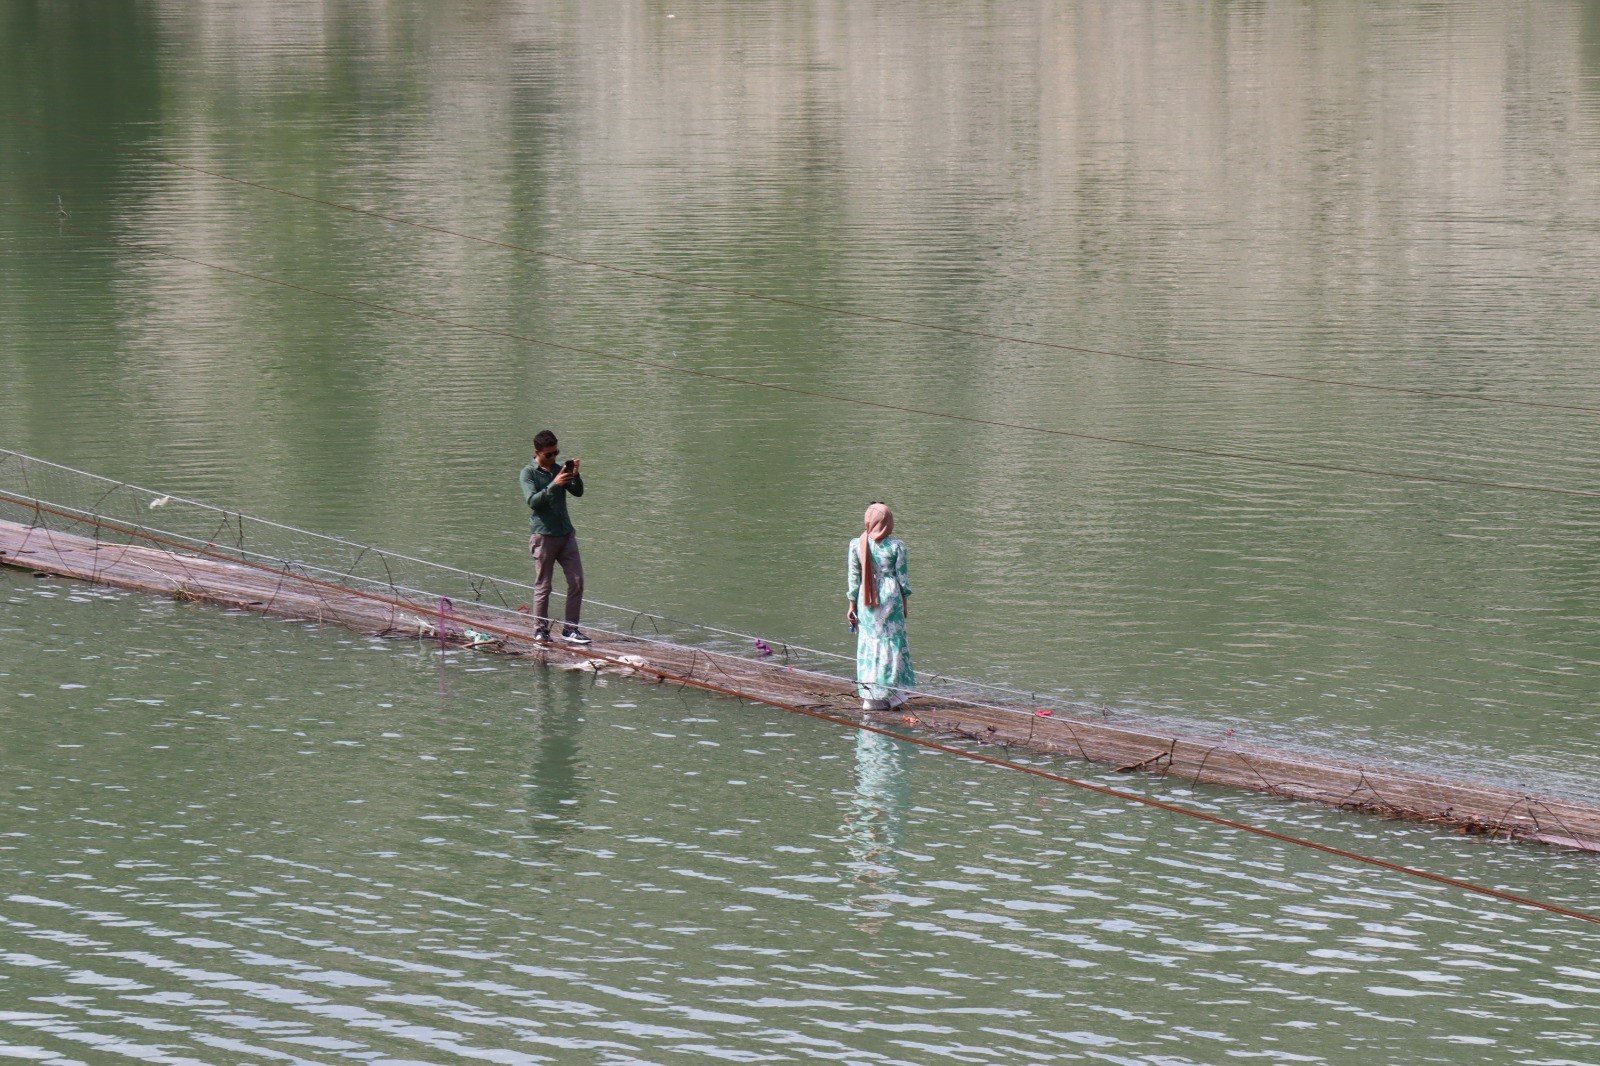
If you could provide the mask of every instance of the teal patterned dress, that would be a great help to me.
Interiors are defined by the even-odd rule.
[[[858,538],[850,543],[848,569],[848,595],[858,614],[857,674],[861,697],[867,700],[889,700],[896,690],[911,689],[915,682],[907,635],[906,599],[911,593],[907,572],[907,549],[900,539],[889,537],[880,542],[870,544],[879,602],[876,608],[867,608],[861,595],[862,577]]]

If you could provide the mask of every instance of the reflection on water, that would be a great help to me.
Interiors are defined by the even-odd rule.
[[[545,250],[879,315],[1172,360],[1451,393],[1599,405],[1600,5],[1061,2],[925,5],[255,3],[80,5],[21,0],[0,6],[0,100],[28,118],[243,178],[487,237],[500,247],[357,217],[30,127],[0,121],[0,441],[47,458],[476,570],[525,576],[525,511],[511,489],[534,430],[551,424],[593,474],[579,523],[600,597],[840,651],[838,551],[866,499],[888,498],[918,536],[919,654],[941,670],[1204,719],[1207,724],[1581,791],[1597,778],[1595,516],[1587,501],[1214,462],[909,414],[910,408],[1174,446],[1590,490],[1600,452],[1590,417],[1226,375],[853,319],[560,262]],[[856,1062],[1290,1059],[1593,1061],[1597,977],[1581,929],[1141,811],[1104,806],[931,756],[917,762],[895,743],[686,695],[6,575],[0,589],[0,1054],[49,1061],[122,1057],[156,1061],[832,1059]],[[1208,793],[1184,801],[1594,911],[1592,863]],[[330,292],[622,355],[908,408],[872,411],[438,327],[71,235],[71,224]]]
[[[1591,108],[1600,109],[1600,0],[1583,0],[1576,6],[1579,14],[1579,38],[1584,69],[1582,82],[1585,88],[1592,96]]]
[[[1600,405],[1599,312],[1588,280],[1600,273],[1594,4],[1404,3],[1382,10],[1280,2],[1208,8],[1085,0],[971,7],[696,5],[694,12],[529,2],[474,12],[430,5],[133,4],[100,21],[70,5],[24,2],[0,7],[0,97],[53,129],[0,123],[0,220],[9,253],[0,259],[0,439],[90,469],[489,573],[523,573],[513,475],[535,428],[554,424],[594,472],[579,524],[600,597],[809,645],[847,648],[833,609],[837,544],[866,499],[890,497],[918,537],[919,653],[940,671],[1225,723],[1255,738],[1290,739],[1577,791],[1600,763],[1587,713],[1600,689],[1587,663],[1600,629],[1586,574],[1598,520],[1578,500],[1239,465],[817,401],[445,328],[57,232],[58,195],[75,225],[317,289],[662,364],[980,419],[1281,459],[1586,489],[1600,459],[1588,416],[1214,374],[829,315],[550,259],[545,251],[890,317],[1170,360],[1442,392]],[[72,139],[58,127],[262,183],[488,238],[498,247],[356,216]]]
[[[1600,1049],[1592,938],[1567,922],[1142,809],[1106,803],[940,755],[915,756],[901,743],[731,701],[472,656],[450,662],[448,712],[439,713],[436,645],[388,641],[6,574],[0,585],[0,1056],[49,1061],[659,1061],[668,1058],[774,1061],[820,1055],[851,1062],[1075,1062],[1089,1049],[1127,1061],[1217,1062],[1235,1052],[1316,1062],[1381,1061],[1590,1061]],[[1599,906],[1591,861],[1236,796],[1162,794],[1266,825],[1590,910]]]
[[[863,916],[857,927],[874,933],[891,911],[884,893],[893,888],[911,793],[910,771],[915,755],[914,745],[875,733],[860,730],[855,739],[855,791],[848,805],[843,830],[851,861],[849,865],[857,890],[854,904]]]
[[[585,709],[590,699],[594,676],[581,671],[550,669],[535,672],[531,689],[535,707],[540,708],[537,736],[527,754],[533,785],[529,805],[538,817],[545,820],[539,827],[553,842],[582,823],[580,803],[584,792],[583,762],[581,741],[585,726]]]

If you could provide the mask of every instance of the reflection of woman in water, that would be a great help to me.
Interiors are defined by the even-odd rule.
[[[850,542],[848,562],[848,622],[858,630],[857,666],[858,682],[865,711],[890,709],[905,701],[904,691],[915,684],[908,643],[907,622],[909,587],[906,545],[892,535],[895,520],[887,505],[875,502],[865,511],[865,533]]]
[[[885,901],[867,898],[887,890],[897,870],[896,866],[910,800],[910,765],[915,752],[909,743],[861,730],[856,744],[856,788],[848,807],[843,831],[857,890],[857,903],[869,919],[862,929],[873,933],[889,912]]]

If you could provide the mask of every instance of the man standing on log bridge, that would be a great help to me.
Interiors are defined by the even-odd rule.
[[[534,437],[534,460],[522,469],[520,479],[522,495],[531,510],[529,551],[535,560],[534,612],[537,627],[534,639],[545,641],[550,639],[549,601],[555,564],[560,563],[566,580],[565,624],[560,638],[566,642],[584,646],[592,641],[578,629],[584,584],[582,565],[575,530],[568,516],[567,496],[581,497],[585,489],[579,472],[579,460],[574,458],[557,468],[558,442],[553,432],[546,428]]]

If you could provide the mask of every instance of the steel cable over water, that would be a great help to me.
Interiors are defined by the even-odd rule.
[[[1011,422],[895,404],[706,371],[527,335],[341,294],[176,253],[147,244],[56,221],[52,227],[107,244],[124,247],[210,270],[411,319],[556,350],[713,381],[873,409],[1042,435],[1113,444],[1193,457],[1421,483],[1456,485],[1508,491],[1600,499],[1600,491],[1494,481],[1486,479],[1424,474],[1262,456],[1214,449],[1180,446]],[[24,213],[0,207],[0,214],[20,216]]]
[[[29,514],[48,513],[99,531],[109,514],[123,514],[117,524],[178,542],[183,550],[229,551],[228,559],[296,573],[344,590],[359,585],[398,595],[440,598],[443,589],[477,609],[510,616],[523,612],[512,603],[534,589],[524,582],[470,571],[138,486],[0,447],[0,486],[10,477],[21,482],[26,496],[0,495]],[[853,682],[833,671],[844,665],[853,677],[855,657],[756,634],[694,623],[585,596],[585,605],[615,612],[609,623],[587,623],[586,629],[673,650],[693,648],[706,656],[744,662],[758,641],[775,647],[774,660],[824,682],[853,686]],[[1027,715],[1044,708],[1112,720],[1113,708],[1090,702],[926,671],[919,673],[917,694],[962,706]],[[1198,737],[1213,725],[1141,709],[1134,711],[1138,724],[1131,724],[1123,712],[1116,713],[1117,730],[1164,746],[1174,730]],[[1310,772],[1326,764],[1295,757],[1280,749],[1274,758]],[[1454,789],[1484,796],[1502,796],[1505,791],[1452,782]],[[1403,765],[1389,760],[1385,777],[1429,780],[1395,770]],[[648,621],[655,636],[640,634],[639,621]],[[158,508],[164,522],[157,527],[148,521]],[[83,507],[64,504],[66,498],[83,499]],[[418,616],[432,614],[433,607],[417,607]],[[1010,698],[1011,706],[995,702],[996,697]]]
[[[186,550],[225,551],[238,561],[269,566],[344,587],[359,586],[392,593],[433,598],[444,592],[479,609],[511,616],[526,610],[533,590],[530,585],[316,533],[134,485],[0,448],[0,484],[15,483],[22,494],[4,497],[22,509],[21,521],[36,521],[43,508],[96,532],[108,514],[121,515],[120,525],[176,541]],[[689,649],[720,659],[744,661],[759,638],[752,634],[694,623],[587,597],[586,605],[611,611],[609,625],[591,626],[597,631],[666,648]],[[925,671],[918,687],[924,694],[964,706],[996,707],[995,699],[1008,699],[1014,704],[1109,716],[1111,709],[1043,692],[1030,692]],[[853,657],[769,637],[763,641],[775,661],[832,684],[845,685],[838,671],[846,663],[853,672]],[[1155,722],[1161,716],[1146,713],[1144,719]]]
[[[1600,915],[1413,867],[1127,791],[1071,777],[1053,771],[987,755],[923,737],[845,718],[793,703],[740,690],[703,677],[681,674],[647,663],[634,662],[590,647],[572,653],[657,679],[787,711],[843,727],[864,731],[996,768],[1010,770],[1124,802],[1141,805],[1215,825],[1487,897],[1599,925]],[[210,548],[198,547],[176,537],[50,505],[42,500],[0,492],[0,500],[41,515],[48,514],[76,522],[90,524],[99,530],[252,569],[277,577],[427,616],[433,609],[415,601],[325,581],[295,571],[287,560],[282,568]],[[526,640],[523,632],[474,618],[472,625],[510,640]],[[117,484],[101,498],[128,486]],[[153,502],[170,501],[173,497],[159,497]],[[236,513],[241,529],[245,516]]]
[[[467,571],[439,562],[376,547],[123,482],[5,448],[0,448],[0,478],[7,473],[7,463],[17,463],[24,483],[30,480],[26,470],[47,471],[97,483],[97,499],[87,508],[63,507],[75,521],[99,518],[107,501],[115,492],[126,491],[142,495],[146,504],[159,499],[210,515],[209,536],[170,533],[189,547],[213,547],[223,531],[232,536],[235,523],[290,535],[295,545],[329,546],[349,553],[341,563],[309,564],[295,559],[295,570],[341,581],[360,580],[353,573],[363,560],[382,561],[386,572],[376,582],[395,591],[430,597],[440,594],[437,585],[428,589],[399,580],[389,564],[405,564],[460,581],[461,595],[469,595],[475,606],[491,610],[514,610],[508,591],[530,600],[534,586],[508,578]],[[681,646],[690,638],[721,655],[731,650],[716,638],[728,638],[748,649],[759,639],[774,645],[780,660],[833,679],[822,663],[854,667],[854,656],[810,647],[791,641],[694,622],[604,601],[586,593],[585,606],[600,607],[616,613],[616,628],[599,630],[631,639],[649,640],[638,633],[639,622],[648,623],[657,635],[669,635],[678,639],[660,642]],[[1109,713],[1107,708],[1033,691],[926,671],[919,674],[919,688],[940,698],[977,706],[976,693],[995,693],[1034,706],[1046,704],[1087,713]],[[266,551],[268,544],[246,549],[241,532],[232,549],[240,557],[265,562],[283,558],[286,553]],[[29,509],[50,500],[30,495],[24,505]],[[552,588],[553,596],[565,600],[565,593]],[[497,605],[484,599],[490,593],[500,601]],[[154,528],[141,521],[136,528]]]
[[[867,321],[1071,353],[1228,374],[1421,397],[1539,408],[1572,413],[1600,414],[1600,407],[1403,387],[1259,370],[1086,347],[868,312],[713,284],[668,274],[616,265],[476,235],[379,211],[317,197],[166,158],[153,151],[116,144],[15,115],[0,115],[6,121],[180,170],[371,219],[578,266],[730,296]]]

